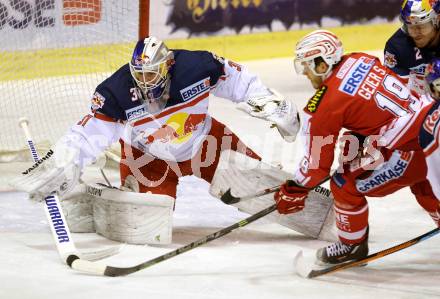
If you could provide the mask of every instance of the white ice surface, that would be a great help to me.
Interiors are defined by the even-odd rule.
[[[267,298],[431,298],[440,297],[440,260],[439,256],[440,240],[438,236],[369,264],[367,267],[351,269],[312,280],[302,279],[294,273],[293,258],[301,248],[308,257],[313,257],[314,251],[328,243],[308,239],[279,225],[268,223],[262,219],[210,243],[126,277],[114,278],[93,276],[76,272],[61,263],[50,234],[42,207],[27,200],[23,193],[0,193],[0,299],[27,298],[76,298],[80,299],[93,298],[177,298],[181,299],[212,298],[226,299]],[[180,181],[174,221],[173,245],[164,247],[140,246],[128,245],[117,255],[103,261],[108,264],[118,266],[129,266],[145,261],[189,243],[240,220],[247,216],[211,197],[208,193],[208,183],[188,176]],[[418,205],[409,190],[405,189],[385,198],[370,200],[370,251],[374,252],[407,240],[426,232],[434,227],[431,219]],[[256,121],[235,110],[231,104],[222,100],[214,100],[212,108],[212,113],[239,133],[242,138],[255,141],[254,148],[269,161],[291,166],[299,148],[296,142],[291,148],[268,129],[266,123]],[[273,60],[249,63],[250,68],[260,74],[265,82],[292,97],[299,106],[303,106],[312,92],[304,79],[295,77],[288,59]],[[116,244],[95,234],[73,234],[75,242],[80,250],[97,249]],[[263,136],[264,142],[254,136]]]

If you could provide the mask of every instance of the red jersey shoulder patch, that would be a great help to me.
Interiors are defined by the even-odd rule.
[[[316,92],[313,97],[309,100],[306,106],[306,110],[312,113],[316,112],[316,111],[326,92],[326,90],[329,88],[325,85],[322,85]]]

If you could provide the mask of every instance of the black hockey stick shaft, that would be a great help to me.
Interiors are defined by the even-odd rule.
[[[230,187],[220,198],[223,203],[228,204],[228,205],[237,203],[241,201],[247,200],[253,198],[262,196],[268,194],[279,191],[280,190],[280,186],[277,186],[265,189],[253,194],[240,197],[236,197],[232,195]]]
[[[276,186],[259,191],[253,194],[239,197],[233,196],[230,187],[220,198],[222,202],[229,205],[233,204],[250,199],[257,197],[264,196],[264,195],[279,191],[281,187],[281,185],[277,185],[279,186]],[[317,192],[320,192],[320,185],[324,183],[330,179],[330,176],[328,176],[312,189],[314,189],[318,188]]]
[[[313,278],[327,274],[362,265],[366,263],[383,257],[396,252],[414,245],[420,242],[430,238],[440,233],[440,227],[438,227],[426,233],[415,238],[402,243],[384,250],[371,254],[364,258],[357,260],[319,270],[313,270],[306,276],[309,278]]]
[[[144,269],[161,262],[198,247],[223,236],[237,229],[245,226],[276,210],[276,205],[274,204],[247,218],[206,236],[198,240],[163,255],[139,264],[131,267],[119,267],[107,266],[103,267],[90,262],[75,258],[74,256],[70,257],[68,264],[74,269],[86,272],[114,277],[128,275]]]

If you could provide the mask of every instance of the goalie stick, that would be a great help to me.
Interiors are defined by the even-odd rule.
[[[369,255],[366,257],[361,259],[339,264],[322,269],[318,270],[309,270],[305,262],[303,257],[302,250],[296,255],[294,262],[295,268],[297,273],[301,276],[305,278],[313,278],[335,272],[354,267],[363,265],[369,262],[383,257],[401,250],[412,246],[420,242],[428,239],[440,233],[440,226],[430,231],[413,239],[407,241],[397,245],[380,251]]]
[[[276,186],[259,191],[253,194],[239,197],[232,196],[230,187],[220,198],[222,202],[229,205],[233,204],[250,199],[268,194],[279,191],[281,186],[279,185],[280,186]],[[328,176],[312,189],[321,188],[319,186],[329,180],[331,176]],[[320,192],[320,190],[318,189],[315,191]]]
[[[93,274],[116,277],[117,276],[122,276],[134,273],[166,260],[193,249],[219,238],[239,228],[243,227],[276,210],[276,205],[274,204],[247,218],[206,236],[198,240],[165,254],[155,258],[130,267],[117,267],[105,265],[84,260],[79,258],[75,255],[71,255],[67,258],[67,262],[73,269]]]
[[[121,246],[111,247],[106,249],[84,253],[80,253],[75,246],[60,203],[58,196],[54,193],[53,193],[44,198],[45,213],[52,233],[53,238],[56,244],[57,250],[63,262],[67,264],[67,258],[72,255],[81,256],[85,259],[90,260],[97,260],[105,258],[115,254],[119,252]],[[25,118],[20,118],[19,122],[19,126],[23,129],[32,158],[35,162],[39,162],[39,157],[31,136],[28,126],[28,120]]]

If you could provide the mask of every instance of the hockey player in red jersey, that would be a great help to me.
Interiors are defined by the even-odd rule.
[[[347,149],[343,153],[344,159],[353,161],[344,163],[342,171],[338,171],[332,176],[330,185],[335,201],[336,224],[340,241],[317,251],[317,259],[323,263],[338,263],[363,257],[368,254],[368,205],[365,196],[382,197],[406,186],[410,186],[418,201],[429,213],[438,210],[438,203],[426,178],[426,165],[422,151],[412,151],[408,152],[383,150],[380,155],[384,160],[377,159],[377,153],[364,139],[373,140],[383,126],[399,116],[404,115],[420,107],[424,99],[416,98],[407,88],[397,75],[381,64],[378,58],[364,53],[352,53],[344,56],[341,41],[330,31],[317,30],[307,35],[296,44],[295,68],[297,73],[306,75],[317,91],[307,104],[302,115],[302,134],[305,144],[305,153],[299,166],[292,179],[287,181],[274,196],[280,213],[290,213],[302,210],[307,201],[305,200],[310,189],[319,184],[329,175],[334,158],[334,152],[339,133],[343,128],[348,130],[345,136]],[[364,166],[359,162],[358,152],[366,152],[376,159],[373,163]]]
[[[417,150],[422,148],[425,154],[428,170],[427,177],[437,198],[440,198],[440,151],[439,147],[440,141],[440,58],[433,58],[426,68],[425,78],[426,88],[434,101],[424,106],[423,108],[401,117],[386,126],[383,130],[382,137],[384,146],[393,149],[410,149]],[[438,210],[430,215],[440,223],[440,211]]]

